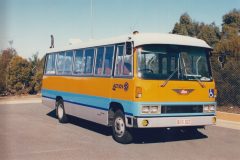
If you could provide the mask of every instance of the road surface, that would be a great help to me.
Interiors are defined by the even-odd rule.
[[[153,129],[136,131],[138,135],[132,144],[124,145],[116,143],[111,136],[111,130],[106,127],[72,117],[70,119],[70,123],[66,124],[59,124],[52,111],[37,101],[30,103],[24,103],[18,104],[16,103],[0,104],[0,160],[7,160],[17,159],[22,160],[59,160],[63,159],[72,160],[96,159],[101,160],[109,159],[126,160],[130,159],[143,160],[159,160],[163,159],[180,160],[223,160],[227,159],[236,160],[240,160],[240,130],[229,129],[215,126],[207,127],[206,130],[202,129],[193,135],[189,134],[183,134],[170,130],[165,130]]]

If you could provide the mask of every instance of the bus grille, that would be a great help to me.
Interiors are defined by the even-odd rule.
[[[203,105],[162,105],[161,108],[161,112],[162,114],[167,113],[202,113],[203,111]]]

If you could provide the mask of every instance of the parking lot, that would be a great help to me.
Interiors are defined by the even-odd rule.
[[[124,145],[116,143],[111,136],[111,129],[100,125],[82,120],[74,117],[70,117],[70,123],[64,124],[59,124],[51,109],[44,106],[40,103],[4,104],[0,104],[0,160],[11,159],[33,160],[38,159],[50,160],[69,159],[130,159],[144,160],[163,159],[176,159],[181,160],[194,159],[218,159],[216,160],[227,159],[235,160],[240,159],[239,145],[240,147],[240,130],[229,129],[216,126],[207,127],[205,130],[201,129],[196,134],[183,134],[170,130],[161,130],[157,129],[143,130],[136,130],[136,138],[132,144]]]

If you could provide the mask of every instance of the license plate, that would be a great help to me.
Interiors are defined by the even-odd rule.
[[[189,119],[181,119],[177,120],[176,124],[177,122],[177,125],[190,125],[191,124],[191,120]]]

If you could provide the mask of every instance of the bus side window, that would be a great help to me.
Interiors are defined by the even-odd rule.
[[[97,48],[96,59],[95,74],[96,75],[102,75],[103,73],[103,65],[104,51],[104,47],[99,47]]]
[[[46,60],[46,65],[45,74],[55,74],[55,59],[56,55],[55,57],[56,54],[48,54]]]
[[[128,75],[130,75],[128,76],[132,75],[132,54],[130,55],[126,55],[125,53],[124,58],[123,73],[123,75],[126,75],[124,76]]]
[[[72,73],[72,63],[73,51],[67,51],[66,54],[65,58],[64,73],[66,75],[71,75]]]
[[[57,68],[56,66],[57,70],[57,74],[63,74],[64,70],[65,55],[65,52],[61,52],[57,54],[57,64],[56,62]]]
[[[73,66],[74,70],[73,68],[74,74],[78,74],[78,75],[83,73],[84,66],[83,51],[84,50],[80,49],[75,51],[75,56],[74,67]]]
[[[126,52],[125,46],[123,45],[119,45],[117,48],[117,54],[115,68],[115,76],[127,76],[132,75],[132,55],[128,55],[124,52]]]
[[[84,56],[85,62],[85,68],[84,73],[90,75],[88,74],[92,74],[93,73],[93,69],[94,55],[94,49],[93,48],[91,49],[86,49],[85,52],[85,58]]]
[[[124,52],[124,46],[122,45],[120,46],[118,46],[117,49],[116,63],[115,70],[115,75],[118,76],[122,75],[123,64],[124,56],[123,58]]]
[[[106,49],[105,54],[104,66],[104,70],[103,74],[107,76],[111,76],[113,66],[112,68],[112,64],[113,60],[114,47],[112,46],[104,48]]]

